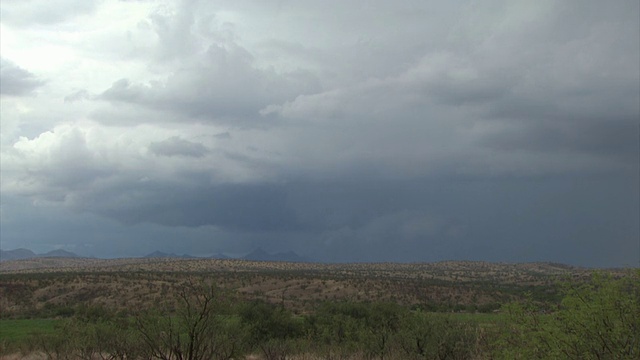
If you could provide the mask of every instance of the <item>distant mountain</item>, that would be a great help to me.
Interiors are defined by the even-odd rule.
[[[297,262],[310,262],[309,258],[302,257],[293,251],[289,251],[287,252],[283,252],[277,253],[273,255],[276,260],[275,261]]]
[[[153,252],[142,257],[145,258],[166,258],[177,257],[177,255],[176,254],[172,254],[166,253],[160,251],[157,251]]]
[[[159,251],[155,251],[155,252],[143,256],[143,258],[197,258],[197,257],[190,255],[186,254],[180,255],[173,253],[167,253]]]
[[[77,258],[82,257],[74,253],[60,249],[55,250],[42,254],[37,254],[30,250],[26,249],[17,249],[13,250],[0,250],[0,261],[5,261],[38,258]],[[255,261],[297,262],[313,262],[313,260],[300,256],[293,251],[274,253],[276,254],[269,253],[261,248],[260,247],[240,259]],[[180,255],[173,253],[168,253],[159,251],[155,251],[142,257],[143,258],[168,258],[195,259],[200,258],[187,254]],[[217,253],[209,257],[211,259],[235,259],[221,253]]]
[[[267,252],[261,248],[257,248],[257,249],[243,257],[242,259],[246,260],[259,261],[268,261],[291,262],[309,262],[310,260],[302,257],[293,251],[283,252],[272,254]]]
[[[19,249],[5,251],[0,249],[0,261],[17,260],[21,259],[25,259],[37,257],[37,255],[30,250],[21,248]]]
[[[30,250],[20,248],[22,249],[8,250],[0,250],[0,261],[5,261],[27,259],[42,257],[74,258],[81,257],[76,254],[71,252],[60,249],[51,251],[44,254],[37,254]]]
[[[271,261],[272,255],[268,253],[261,248],[258,248],[241,258],[245,260],[262,261]]]
[[[38,257],[49,257],[68,258],[75,258],[79,257],[77,254],[67,251],[61,249],[57,249],[46,253],[38,255]]]

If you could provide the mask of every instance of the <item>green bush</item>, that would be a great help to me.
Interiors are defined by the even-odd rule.
[[[270,359],[283,359],[293,351],[295,347],[292,345],[296,339],[301,338],[304,333],[303,322],[295,318],[292,313],[281,306],[278,306],[261,301],[254,301],[239,305],[237,310],[242,326],[247,332],[247,338],[249,346],[254,349],[259,349],[265,358]]]
[[[567,284],[564,290],[565,295],[557,311],[548,314],[538,305],[532,302],[515,303],[505,307],[511,317],[510,325],[506,328],[501,340],[497,357],[508,359],[640,359],[640,270],[628,276],[617,279],[599,274],[595,274],[591,282],[578,286]]]
[[[94,359],[97,355],[105,359],[136,359],[141,353],[140,340],[129,319],[116,317],[102,308],[85,307],[83,311],[86,316],[79,314],[72,318],[63,320],[56,324],[54,333],[37,334],[32,337],[30,343],[31,349],[44,352],[50,359]],[[99,317],[93,316],[100,313]]]
[[[470,359],[475,352],[477,328],[474,324],[453,319],[450,315],[418,312],[410,314],[405,320],[399,338],[400,345],[407,358],[414,359]]]

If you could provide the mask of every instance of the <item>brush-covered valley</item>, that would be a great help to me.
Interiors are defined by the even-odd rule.
[[[330,264],[252,261],[227,259],[141,259],[36,258],[0,262],[0,351],[3,358],[62,359],[522,359],[538,358],[593,359],[637,359],[640,355],[640,273],[637,269],[587,269],[552,263],[530,263],[514,264],[462,261],[405,264],[395,263]]]

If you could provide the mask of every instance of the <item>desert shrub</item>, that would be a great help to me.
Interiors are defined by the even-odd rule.
[[[139,339],[133,328],[130,319],[118,317],[102,308],[85,307],[72,318],[67,319],[56,325],[56,332],[51,334],[36,334],[30,338],[30,349],[44,352],[50,359],[135,359],[140,355],[141,351]]]
[[[236,322],[232,321],[229,316],[229,299],[224,292],[212,286],[188,282],[178,292],[179,304],[175,314],[169,312],[149,311],[137,316],[135,328],[143,344],[143,351],[146,358],[189,360],[208,359],[216,359],[223,360],[235,358],[242,352],[242,344],[244,340],[243,328]]]
[[[453,319],[450,315],[418,312],[405,317],[399,338],[400,346],[407,358],[414,359],[470,359],[476,351],[476,340],[478,330],[477,326],[472,323]]]
[[[354,353],[364,353],[370,357],[383,358],[397,348],[397,336],[403,325],[403,319],[409,313],[408,309],[392,303],[362,303],[346,302],[333,303],[329,302],[322,304],[314,314],[307,317],[307,330],[310,336],[319,346],[320,351],[327,357],[336,358],[342,358]]]
[[[316,346],[316,351],[321,353],[327,358],[341,358],[359,351],[363,349],[363,343],[366,335],[365,328],[365,321],[368,311],[365,304],[345,302],[343,303],[332,303],[328,302],[320,305],[315,313],[306,317],[306,325],[308,336],[313,339]]]
[[[366,334],[364,344],[369,355],[383,360],[389,353],[397,350],[397,335],[403,327],[405,318],[409,315],[405,308],[393,303],[374,303],[369,306],[368,316],[365,319],[365,330]]]
[[[271,304],[261,301],[252,301],[240,305],[237,310],[238,316],[243,327],[247,332],[247,336],[248,344],[254,349],[259,349],[265,358],[270,359],[283,359],[295,350],[294,344],[297,339],[301,338],[304,333],[303,323],[300,319],[296,319],[291,312],[282,307]]]
[[[558,309],[552,313],[547,313],[537,304],[531,301],[510,304],[506,308],[512,320],[507,325],[501,340],[497,358],[514,359],[636,359],[640,358],[640,270],[628,276],[618,279],[596,273],[591,282],[579,285],[567,284],[564,289],[564,297]]]

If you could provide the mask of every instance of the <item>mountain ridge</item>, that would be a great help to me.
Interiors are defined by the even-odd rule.
[[[37,254],[31,250],[22,248],[11,250],[0,250],[0,261],[21,260],[25,259],[40,258],[50,258],[54,257],[59,258],[80,258],[82,257],[72,252],[60,249],[53,250],[46,253],[41,254]]]
[[[265,261],[288,262],[312,262],[311,260],[300,256],[292,250],[286,251],[288,252],[269,253],[262,249],[263,248],[258,247],[258,248],[241,258],[241,259],[245,260],[258,261]]]
[[[168,253],[160,251],[155,251],[144,256],[141,258],[163,258],[186,259],[229,259],[236,260],[259,261],[291,262],[314,262],[313,260],[299,255],[291,250],[284,252],[270,253],[259,247],[251,252],[243,256],[235,258],[226,255],[222,253],[217,253],[206,257],[202,257],[185,254],[179,255],[175,253]]]
[[[155,251],[153,252],[148,254],[144,256],[141,257],[144,258],[182,258],[189,259],[194,258],[192,259],[198,258],[198,257],[187,254],[177,255],[179,254],[171,253],[167,253],[160,251]]]

